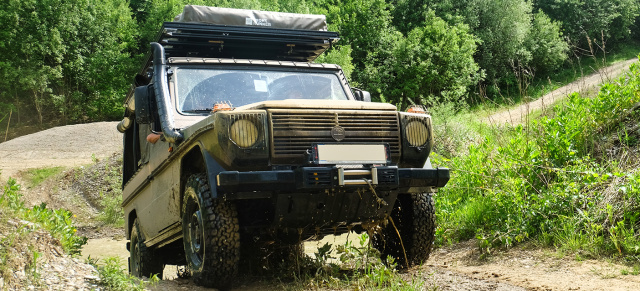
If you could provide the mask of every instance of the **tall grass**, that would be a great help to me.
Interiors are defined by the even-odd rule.
[[[629,132],[629,124],[637,123],[640,111],[635,109],[640,101],[640,68],[637,63],[631,66],[628,74],[603,86],[595,98],[585,98],[573,93],[564,106],[555,107],[553,118],[544,116],[528,124],[500,130],[498,135],[486,135],[473,144],[462,155],[432,155],[433,164],[450,167],[453,171],[451,182],[437,194],[436,203],[438,221],[437,240],[439,244],[474,238],[479,239],[482,247],[486,249],[497,246],[511,246],[520,242],[531,240],[571,251],[583,251],[592,256],[615,254],[627,258],[640,258],[640,239],[638,239],[640,199],[640,171],[630,166],[631,158],[621,161],[621,157],[637,154],[639,131]]]

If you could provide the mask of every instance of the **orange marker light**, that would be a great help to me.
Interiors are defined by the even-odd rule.
[[[423,106],[419,105],[411,105],[407,110],[408,113],[412,113],[425,114],[426,112],[425,108]]]
[[[218,111],[225,111],[232,110],[232,108],[229,104],[225,103],[216,103],[218,104],[214,104],[214,106],[212,112],[215,112],[214,113]]]

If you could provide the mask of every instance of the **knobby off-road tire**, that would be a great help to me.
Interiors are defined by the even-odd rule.
[[[157,274],[159,278],[162,278],[164,267],[159,257],[154,255],[151,249],[147,248],[144,242],[144,237],[140,229],[139,222],[137,218],[134,221],[131,231],[130,242],[130,258],[129,265],[130,273],[135,276],[140,277],[144,276],[150,278],[153,274]]]
[[[393,222],[389,221],[386,225],[381,226],[381,231],[374,234],[372,240],[373,246],[381,252],[381,256],[384,260],[388,256],[393,257],[399,269],[423,264],[429,257],[435,237],[435,214],[434,203],[431,192],[418,194],[399,195],[390,216]]]
[[[237,274],[240,254],[239,224],[235,205],[223,200],[212,198],[206,174],[195,174],[188,179],[184,195],[182,223],[183,231],[183,238],[186,260],[194,282],[199,285],[224,289],[230,288],[234,278]]]

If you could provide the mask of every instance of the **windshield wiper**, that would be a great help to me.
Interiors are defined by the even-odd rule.
[[[182,112],[191,113],[211,113],[212,109],[213,108],[206,108],[202,109],[198,109],[182,110]]]

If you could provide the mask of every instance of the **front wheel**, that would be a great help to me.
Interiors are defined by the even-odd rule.
[[[182,219],[183,239],[186,260],[195,284],[222,289],[228,289],[237,273],[240,253],[239,226],[235,205],[228,202],[212,198],[206,174],[195,174],[188,179],[184,195],[184,199]]]
[[[399,195],[390,216],[390,220],[375,233],[372,240],[373,246],[381,252],[382,258],[391,257],[398,263],[398,267],[403,268],[423,264],[429,257],[435,237],[435,211],[432,193],[421,193],[419,194],[411,194]]]

